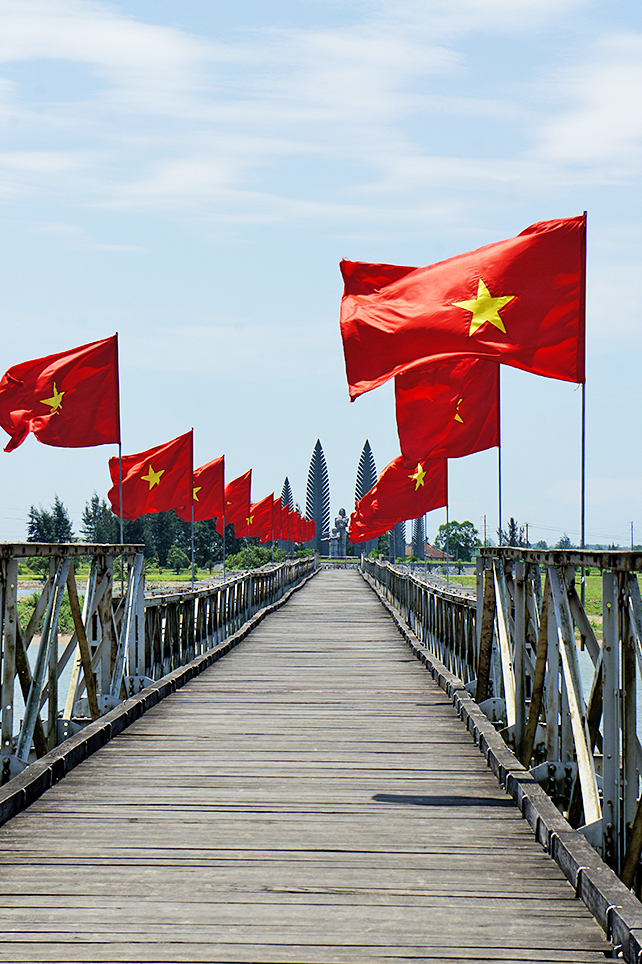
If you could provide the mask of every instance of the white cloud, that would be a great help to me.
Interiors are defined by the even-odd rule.
[[[468,83],[465,95],[445,94],[439,85],[465,79],[469,67],[456,43],[462,35],[494,36],[536,27],[586,4],[586,0],[391,0],[357,7],[353,22],[344,26],[247,31],[243,43],[216,42],[128,17],[104,3],[87,0],[0,0],[0,64],[31,63],[35,76],[43,62],[56,60],[84,65],[97,83],[80,88],[77,98],[33,100],[22,84],[0,78],[0,115],[11,113],[30,148],[0,155],[0,196],[45,195],[69,189],[80,203],[120,209],[194,211],[225,221],[269,218],[318,216],[345,221],[359,212],[367,221],[377,212],[386,220],[395,208],[400,223],[412,216],[412,191],[428,192],[432,209],[448,207],[437,192],[475,186],[518,188],[561,183],[569,176],[559,170],[574,140],[566,134],[565,117],[539,131],[540,148],[529,156],[513,150],[508,156],[461,157],[431,131],[431,117],[484,119],[517,129],[525,122],[516,94],[487,97]],[[610,117],[615,152],[628,142],[621,123]],[[584,89],[582,79],[564,82],[566,99]],[[302,174],[290,184],[280,168],[294,164]],[[334,175],[338,164],[352,165],[345,183]],[[63,144],[56,152],[49,149],[52,137]],[[590,126],[578,113],[576,127]]]
[[[560,81],[559,90],[574,105],[543,125],[540,134],[539,154],[549,160],[566,164],[608,166],[612,176],[625,175],[633,169],[639,170],[642,152],[642,35],[610,36],[601,42],[594,57],[589,57],[588,62],[567,73]]]

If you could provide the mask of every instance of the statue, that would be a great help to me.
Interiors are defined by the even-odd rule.
[[[344,508],[340,508],[338,516],[335,519],[335,525],[333,529],[333,535],[336,530],[337,536],[337,555],[345,557],[347,553],[347,531],[349,519]]]

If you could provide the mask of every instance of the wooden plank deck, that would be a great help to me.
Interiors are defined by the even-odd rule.
[[[0,960],[20,962],[425,962],[452,961],[599,962],[607,945],[598,927],[493,778],[446,697],[409,652],[377,598],[354,571],[322,572],[224,659],[149,712],[0,830],[1,913]]]

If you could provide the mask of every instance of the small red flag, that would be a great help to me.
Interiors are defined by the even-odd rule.
[[[400,455],[382,471],[375,486],[357,502],[350,521],[350,533],[355,525],[355,533],[362,533],[361,540],[374,537],[392,528],[397,522],[422,517],[427,511],[447,505],[447,459],[436,459],[406,460]]]
[[[272,515],[273,493],[258,502],[252,504],[247,518],[243,527],[235,527],[235,536],[239,538],[247,536],[253,537],[261,539],[264,534],[271,531],[272,525]]]
[[[395,389],[397,425],[402,455],[407,459],[416,460],[426,456],[433,458],[457,458],[500,444],[499,363],[479,358],[463,358],[436,363],[425,371],[411,371],[395,377]]]
[[[223,513],[225,496],[224,491],[224,455],[194,470],[193,477],[193,495],[194,521],[205,521],[217,517]],[[192,504],[175,509],[177,513],[183,521],[192,522]]]
[[[143,452],[122,457],[122,471],[123,519],[134,520],[144,514],[171,510],[190,501],[192,490],[192,463],[193,433],[191,430],[182,436]],[[109,460],[109,470],[113,484],[108,493],[113,512],[120,517],[119,458],[114,457]]]
[[[0,382],[0,425],[12,437],[4,450],[8,452],[18,447],[30,431],[44,444],[61,447],[87,447],[120,442],[119,391],[117,334],[108,338],[67,351],[17,364],[8,369]]]
[[[235,524],[235,535],[237,529],[244,526],[249,515],[250,503],[251,479],[252,469],[228,483],[225,488],[225,512],[217,517],[216,530],[220,535],[224,535],[223,527],[231,523]]]
[[[537,374],[573,382],[584,382],[586,218],[582,216],[536,223],[514,238],[501,241],[433,265],[412,270],[395,266],[340,263],[345,285],[341,308],[341,328],[350,395],[352,399],[397,375],[450,357],[479,356]]]

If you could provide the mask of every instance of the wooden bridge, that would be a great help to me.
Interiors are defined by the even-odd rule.
[[[519,763],[458,677],[420,640],[419,611],[428,637],[440,622],[442,641],[454,633],[453,657],[465,677],[466,654],[472,645],[470,603],[447,617],[443,592],[431,608],[403,574],[407,611],[388,602],[399,590],[390,578],[375,592],[357,570],[312,571],[309,567],[285,581],[282,572],[225,595],[227,603],[178,619],[150,614],[139,660],[162,665],[169,673],[133,695],[27,767],[0,790],[1,961],[192,962],[330,962],[455,961],[596,962],[612,955],[638,960],[642,930],[642,906],[579,833],[572,829],[524,766]],[[371,565],[368,580],[381,586],[381,575]],[[191,641],[182,630],[183,623],[193,626]],[[120,637],[127,639],[125,606]]]

